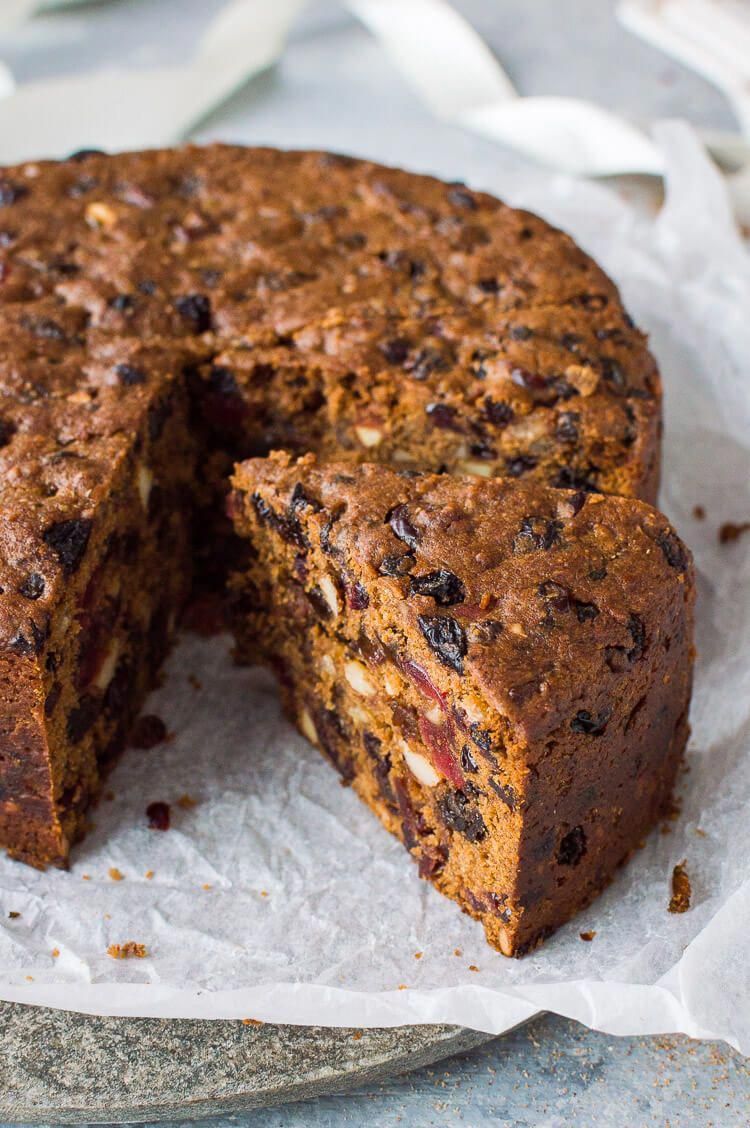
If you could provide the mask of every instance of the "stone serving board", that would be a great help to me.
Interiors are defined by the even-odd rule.
[[[0,1002],[0,1120],[33,1123],[118,1123],[201,1118],[279,1104],[363,1085],[390,1075],[424,1066],[490,1040],[490,1035],[457,1027],[429,1025],[363,1030],[266,1024],[255,1026],[236,1021],[175,1020],[95,1017],[71,1012]]]

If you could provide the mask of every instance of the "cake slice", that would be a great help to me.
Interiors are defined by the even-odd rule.
[[[591,901],[652,826],[668,800],[688,733],[687,714],[691,684],[693,579],[689,555],[664,517],[643,502],[514,482],[394,471],[380,465],[318,464],[310,454],[296,462],[284,453],[238,465],[228,505],[238,534],[250,540],[246,570],[232,580],[238,655],[246,661],[263,660],[276,670],[289,714],[415,858],[421,874],[483,923],[489,942],[506,955],[521,955]]]

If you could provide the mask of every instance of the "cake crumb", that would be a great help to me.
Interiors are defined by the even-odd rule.
[[[421,951],[419,951],[414,953],[414,957],[417,961],[418,960],[422,958],[423,954]]]
[[[124,880],[124,876],[121,872],[117,867],[111,867],[108,871],[108,875],[111,880],[116,881],[120,881]]]
[[[17,919],[21,917],[21,913],[18,911],[9,911],[8,916],[11,919]]]
[[[145,714],[138,718],[133,728],[131,736],[131,745],[135,748],[141,750],[150,750],[167,740],[167,729],[163,720],[155,714]]]
[[[145,879],[150,880],[152,880],[154,876],[154,871],[150,869],[145,872]]]
[[[456,948],[455,950],[454,948],[454,956],[459,957],[461,957],[463,953],[461,949],[460,948]]]
[[[750,521],[740,523],[726,522],[721,525],[718,531],[718,537],[719,543],[724,544],[734,543],[746,532],[750,529]]]
[[[468,970],[475,973],[480,971],[478,970],[480,970],[477,965],[471,964],[473,965],[468,965]]]
[[[268,893],[265,889],[260,891],[260,896],[266,898],[270,895]]]
[[[694,829],[694,833],[699,836],[705,838],[706,836],[706,831],[699,827],[695,827]]]
[[[177,804],[180,808],[185,810],[194,808],[197,804],[197,802],[194,798],[187,794],[183,794],[177,801]]]
[[[399,983],[398,988],[399,991],[406,990],[409,988],[406,984],[400,984]]]
[[[60,950],[57,948],[53,948],[51,954],[53,959],[54,958],[58,958],[60,954]]]
[[[107,954],[114,959],[123,959],[136,958],[141,959],[147,957],[147,950],[144,944],[133,941],[128,941],[123,944],[111,944],[107,950]]]
[[[360,1041],[363,1036],[363,1030],[355,1030],[352,1035],[353,1040]]]
[[[693,507],[693,515],[694,519],[699,520],[705,520],[706,512],[704,506],[698,504]]]
[[[668,907],[669,913],[684,913],[690,908],[691,894],[691,884],[685,866],[685,859],[674,867],[672,875],[672,893]]]
[[[86,881],[90,881],[91,879],[91,875],[89,874],[82,874],[82,880]]]
[[[35,981],[34,980],[33,976],[29,975],[26,975],[25,977],[26,981],[31,982]]]
[[[583,941],[590,942],[594,939],[597,934],[596,931],[590,930],[579,932],[580,939]]]
[[[258,1027],[263,1026],[265,1023],[261,1020],[253,1018],[243,1018],[241,1021],[243,1025],[248,1025]]]
[[[212,889],[212,885],[209,883],[205,883],[203,884],[202,884],[201,888],[205,891]]]

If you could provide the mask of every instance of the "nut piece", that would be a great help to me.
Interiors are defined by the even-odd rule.
[[[148,511],[149,500],[154,478],[153,473],[145,464],[141,463],[138,467],[137,474],[137,487],[144,510]]]
[[[403,741],[401,747],[405,763],[416,779],[425,786],[433,787],[440,781],[440,777],[430,762],[421,754],[414,751]]]
[[[319,744],[317,732],[311,716],[307,709],[302,709],[298,716],[298,725],[301,732],[309,741],[315,745]]]
[[[115,225],[117,221],[117,215],[113,208],[109,205],[100,201],[93,201],[87,205],[85,212],[85,217],[90,226],[95,227],[100,227],[109,229]]]
[[[363,696],[373,696],[376,692],[376,687],[364,665],[357,661],[351,660],[344,663],[344,674],[347,681],[355,692]]]
[[[94,680],[94,685],[101,690],[105,690],[111,681],[116,669],[117,663],[120,655],[121,647],[119,639],[113,639],[110,643],[105,657],[99,670]]]
[[[318,587],[331,611],[333,617],[338,616],[340,609],[339,597],[333,580],[329,576],[325,575],[319,581]]]
[[[382,431],[372,426],[364,425],[357,425],[354,429],[359,441],[364,447],[371,448],[380,444],[383,438]]]
[[[487,462],[475,460],[463,460],[457,463],[457,468],[460,472],[476,476],[493,477],[493,464]]]
[[[581,396],[587,397],[593,394],[597,389],[599,382],[599,375],[590,365],[572,365],[565,369],[564,376],[568,383],[575,387]]]

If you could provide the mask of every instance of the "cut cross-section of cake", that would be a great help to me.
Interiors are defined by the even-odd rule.
[[[643,502],[514,482],[402,472],[375,465],[324,464],[279,454],[238,466],[228,504],[237,531],[250,541],[246,571],[233,577],[234,613],[240,658],[266,661],[276,670],[289,714],[417,860],[420,873],[484,924],[489,941],[506,955],[521,955],[584,906],[605,886],[665,808],[685,744],[691,679],[693,579],[689,555],[664,517]]]

